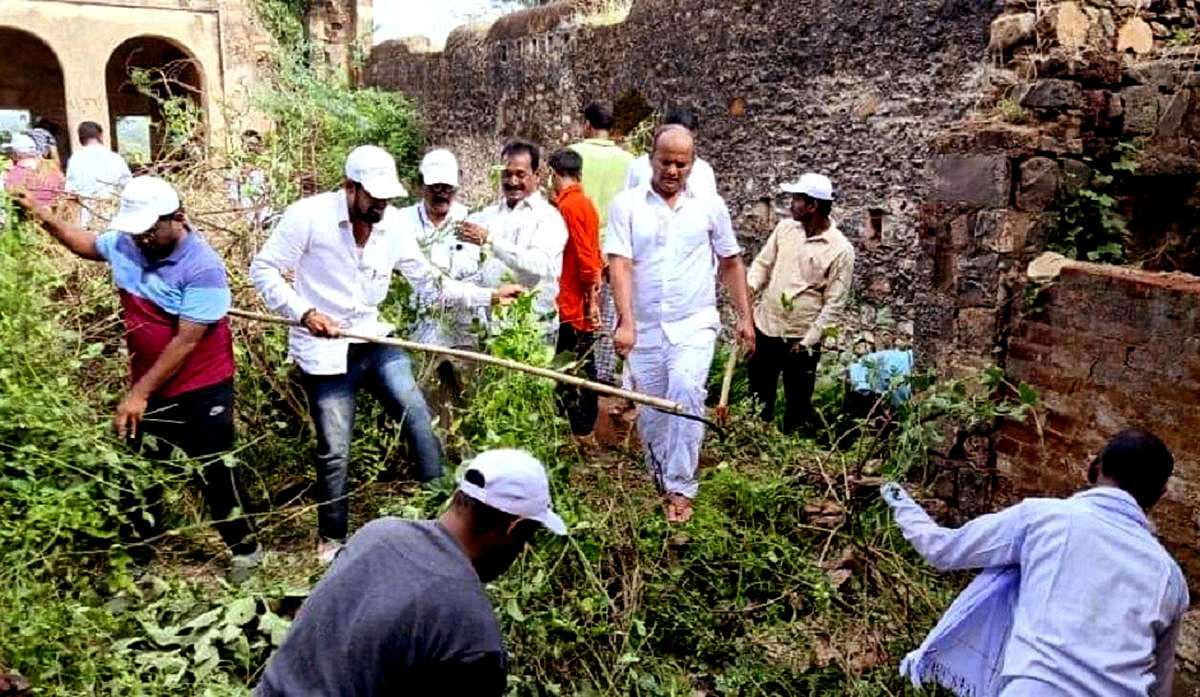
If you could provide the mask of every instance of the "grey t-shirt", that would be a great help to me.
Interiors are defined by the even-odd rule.
[[[476,572],[455,540],[436,521],[413,521],[385,518],[368,523],[351,539],[302,606],[284,644],[271,659],[257,693],[258,697],[355,697],[409,695],[503,695],[506,683],[506,661],[497,620]]]

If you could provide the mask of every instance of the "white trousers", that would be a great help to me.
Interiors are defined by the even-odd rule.
[[[682,403],[688,412],[700,416],[704,415],[708,373],[712,362],[717,332],[713,329],[704,329],[693,333],[678,343],[671,343],[659,330],[646,337],[639,335],[626,363],[635,387],[640,392]],[[647,467],[666,492],[695,498],[699,487],[696,476],[699,454],[705,432],[703,423],[677,417],[644,406],[639,409],[638,431],[643,444]]]

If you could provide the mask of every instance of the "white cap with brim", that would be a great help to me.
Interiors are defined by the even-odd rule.
[[[823,175],[809,172],[802,175],[797,181],[785,183],[780,187],[784,192],[792,194],[801,194],[816,199],[832,201],[834,196],[832,183],[829,178]]]
[[[121,192],[118,212],[111,222],[111,228],[125,233],[136,234],[145,233],[153,227],[160,217],[175,213],[180,209],[180,200],[174,188],[165,180],[151,176],[140,176],[130,179]]]
[[[379,199],[390,199],[407,196],[407,192],[398,177],[394,158],[385,150],[376,146],[367,145],[355,148],[347,157],[345,168],[345,174],[348,179],[361,184],[370,196]]]
[[[443,184],[458,188],[459,184],[459,168],[456,158],[448,149],[435,149],[425,155],[420,164],[420,172],[423,184],[427,186]]]
[[[31,137],[25,134],[17,133],[12,135],[10,142],[4,147],[7,151],[11,152],[19,157],[33,157],[38,155],[39,151],[36,141]]]
[[[548,477],[543,464],[526,452],[517,450],[493,450],[481,454],[468,463],[457,488],[465,495],[490,507],[508,514],[536,521],[555,534],[564,535],[568,532],[565,523],[551,508]],[[472,479],[482,480],[482,484],[468,481],[468,475]]]

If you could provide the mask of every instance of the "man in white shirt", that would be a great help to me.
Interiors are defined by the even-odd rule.
[[[66,174],[66,190],[80,197],[80,224],[86,227],[92,218],[91,209],[100,201],[114,198],[131,176],[130,170],[124,159],[103,144],[103,128],[95,122],[85,121],[78,126],[77,133],[82,147],[69,158]]]
[[[501,175],[503,199],[469,218],[459,229],[459,238],[465,242],[481,246],[492,255],[482,270],[484,285],[496,287],[510,272],[518,284],[537,290],[534,307],[547,326],[547,334],[552,335],[558,329],[556,303],[563,251],[568,237],[567,229],[557,209],[545,200],[539,190],[540,151],[536,145],[522,140],[514,140],[505,145],[501,153],[503,168]]]
[[[964,679],[964,689],[990,681],[990,674],[999,669],[1000,697],[1170,696],[1181,619],[1189,604],[1187,584],[1181,569],[1155,537],[1146,513],[1161,497],[1174,468],[1174,458],[1160,439],[1145,431],[1126,430],[1113,437],[1087,470],[1091,488],[1066,499],[1029,499],[1011,508],[972,520],[957,530],[940,527],[896,484],[885,485],[883,493],[903,533],[924,559],[941,571],[981,568],[1017,567],[1020,574],[1007,642],[996,656],[966,650],[949,672]],[[983,598],[970,610],[984,617],[1004,606],[996,598]]]
[[[696,157],[691,172],[687,178],[687,185],[695,194],[718,196],[714,170],[703,158]],[[652,170],[649,152],[634,160],[626,174],[625,189],[631,189],[650,184]],[[699,118],[690,110],[683,108],[673,108],[667,115],[662,124],[663,126],[678,125],[688,130],[694,138],[699,134]]]
[[[288,208],[250,268],[251,279],[269,307],[303,324],[290,332],[290,356],[299,364],[317,435],[317,469],[320,536],[317,552],[324,562],[333,559],[348,531],[347,471],[353,427],[356,394],[360,385],[370,391],[402,426],[410,441],[421,481],[432,479],[441,472],[441,447],[433,431],[431,413],[413,377],[409,356],[399,349],[338,338],[341,330],[384,337],[394,329],[378,317],[378,306],[388,294],[393,271],[399,270],[418,293],[433,293],[450,302],[473,308],[514,299],[522,289],[508,285],[493,290],[446,278],[429,264],[410,229],[401,224],[399,212],[387,202],[406,193],[398,178],[393,157],[380,147],[362,146],[348,154],[343,189],[306,198]],[[285,272],[294,272],[294,285],[284,280]]]
[[[459,184],[459,165],[453,154],[447,149],[435,149],[425,155],[419,166],[422,200],[399,211],[400,219],[414,234],[421,248],[435,268],[452,279],[478,284],[480,276],[480,247],[458,239],[456,229],[468,216],[468,208],[455,200]],[[452,305],[436,294],[413,295],[421,314],[413,331],[413,340],[451,347],[477,348],[487,315],[481,310]]]
[[[694,141],[690,131],[677,125],[661,127],[655,136],[651,157],[653,175],[648,185],[620,193],[614,200],[609,212],[609,232],[605,245],[619,321],[613,339],[618,354],[627,357],[633,385],[637,390],[684,404],[690,414],[703,415],[707,379],[719,326],[714,279],[718,271],[728,289],[739,316],[736,333],[748,354],[753,354],[755,337],[744,266],[726,205],[719,197],[696,192],[686,185],[694,159]],[[638,429],[645,448],[648,465],[664,493],[668,522],[688,521],[698,489],[695,473],[705,428],[700,423],[644,408],[638,416]]]

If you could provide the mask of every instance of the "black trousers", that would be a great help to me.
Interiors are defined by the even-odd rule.
[[[145,418],[140,427],[141,434],[154,436],[156,441],[152,447],[142,442],[135,444],[150,459],[169,459],[174,448],[179,448],[190,458],[200,460],[203,466],[199,478],[216,528],[234,554],[252,553],[257,547],[255,532],[250,519],[241,515],[230,517],[235,510],[247,513],[247,501],[236,469],[227,466],[221,456],[232,447],[234,439],[233,407],[234,401],[233,379],[168,398],[153,398],[149,400]],[[161,486],[143,492],[151,521],[135,512],[130,522],[136,535],[144,540],[162,532],[163,506]]]
[[[560,401],[567,414],[573,434],[577,436],[585,436],[593,431],[598,414],[598,394],[589,390],[583,390],[560,383],[557,390]],[[559,354],[569,352],[575,355],[582,364],[583,371],[587,379],[596,381],[596,333],[579,330],[564,322],[560,327],[555,352]]]
[[[812,408],[812,397],[820,355],[820,348],[805,349],[799,339],[785,339],[768,336],[756,329],[756,349],[748,364],[750,390],[763,406],[761,417],[768,422],[774,419],[778,381],[782,373],[786,402],[784,420],[784,431],[790,433],[802,428],[810,428],[816,424]]]

